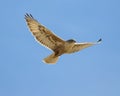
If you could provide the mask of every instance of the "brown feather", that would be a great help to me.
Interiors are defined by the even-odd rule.
[[[45,46],[54,51],[56,49],[53,49],[57,47],[55,46],[64,45],[65,43],[65,41],[58,37],[54,34],[48,29],[42,25],[36,20],[35,20],[31,14],[29,15],[30,14],[26,14],[25,17],[27,24],[30,30],[35,37],[37,41],[38,41]]]
[[[70,53],[78,52],[79,51],[85,48],[92,46],[96,44],[99,44],[101,42],[86,42],[82,43],[75,43],[74,45],[69,52]]]

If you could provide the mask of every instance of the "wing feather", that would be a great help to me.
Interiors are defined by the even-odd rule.
[[[70,53],[78,52],[79,51],[85,48],[92,46],[96,44],[98,44],[103,40],[101,39],[100,39],[96,42],[91,42],[79,43],[75,43],[75,44],[69,52]]]
[[[66,42],[54,34],[48,29],[42,25],[36,20],[35,20],[31,14],[26,14],[25,17],[25,19],[30,30],[38,42],[39,42],[43,45],[52,50],[53,50],[57,47],[56,46],[62,45]]]

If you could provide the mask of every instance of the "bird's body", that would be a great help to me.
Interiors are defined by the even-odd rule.
[[[67,40],[65,44],[65,46],[66,46],[64,50],[65,50],[65,53],[69,53],[67,54],[71,53],[71,51],[73,47],[76,42],[73,40]]]
[[[96,42],[92,43],[94,42],[77,43],[76,42],[75,40],[71,39],[66,41],[60,38],[54,34],[48,29],[42,25],[36,20],[35,20],[31,14],[29,15],[30,14],[26,14],[25,17],[27,24],[30,30],[34,36],[37,41],[41,44],[45,46],[54,52],[52,53],[54,54],[52,54],[46,58],[45,57],[44,62],[54,64],[56,63],[59,57],[60,56],[64,54],[68,54],[76,52],[88,47],[99,43],[102,40],[100,39]]]

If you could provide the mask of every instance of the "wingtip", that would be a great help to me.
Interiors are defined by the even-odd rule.
[[[101,37],[97,42],[98,42],[98,43],[102,41]]]
[[[34,17],[30,14],[26,13],[25,16],[25,18],[29,18],[27,17],[32,18]]]
[[[24,16],[25,16],[25,19],[29,16],[27,12]]]

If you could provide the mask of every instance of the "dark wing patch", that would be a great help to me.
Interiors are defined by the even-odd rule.
[[[65,41],[58,37],[54,34],[48,29],[42,25],[36,20],[35,20],[31,14],[26,14],[25,17],[25,19],[30,30],[35,37],[37,41],[38,41],[43,45],[52,50],[55,50],[53,49],[57,47],[56,46],[62,45],[66,42]]]

